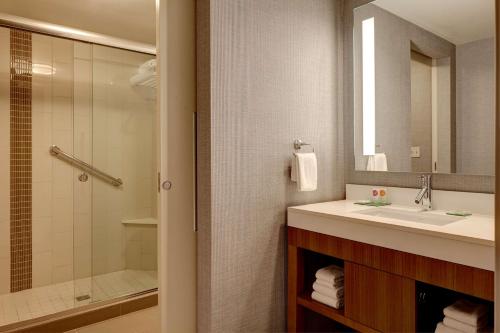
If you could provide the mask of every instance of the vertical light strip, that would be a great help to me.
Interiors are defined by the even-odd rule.
[[[437,59],[432,59],[432,112],[432,172],[437,172],[439,143],[438,140],[438,121],[439,123],[438,114],[438,95],[439,91],[438,86],[438,63]]]
[[[375,155],[375,69],[375,36],[374,17],[367,19],[363,20],[362,25],[362,64],[363,86],[362,99],[363,97],[363,155]]]

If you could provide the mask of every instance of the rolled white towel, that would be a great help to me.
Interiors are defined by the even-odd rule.
[[[324,280],[332,285],[334,285],[335,282],[344,277],[344,273],[342,268],[335,265],[331,265],[320,269],[316,272],[315,277],[318,279]]]
[[[486,305],[474,303],[466,300],[460,300],[447,307],[443,311],[444,315],[466,324],[473,326],[478,326],[478,323],[482,320],[484,320],[483,316],[487,314],[488,309]]]
[[[456,329],[446,326],[443,322],[439,322],[436,327],[435,333],[464,333]]]
[[[448,327],[456,329],[462,332],[469,333],[473,333],[484,332],[483,328],[485,328],[488,324],[486,316],[483,316],[483,319],[479,321],[477,326],[472,326],[449,317],[445,317],[443,321],[444,325]]]
[[[334,308],[339,309],[343,307],[343,299],[338,299],[326,296],[316,291],[313,291],[311,297],[312,299],[329,306]]]
[[[314,282],[313,286],[313,290],[318,292],[326,296],[328,296],[334,298],[342,298],[344,295],[344,287],[338,287],[326,286],[317,282]]]
[[[315,282],[316,283],[323,286],[330,288],[340,288],[344,286],[344,278],[342,277],[337,279],[332,283],[327,280],[324,280],[320,278],[317,278]]]

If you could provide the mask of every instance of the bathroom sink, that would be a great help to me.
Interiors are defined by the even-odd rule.
[[[370,216],[389,218],[398,220],[415,222],[432,225],[443,226],[463,219],[464,217],[447,215],[435,213],[431,211],[419,211],[382,207],[372,208],[360,211],[357,211],[357,213]]]

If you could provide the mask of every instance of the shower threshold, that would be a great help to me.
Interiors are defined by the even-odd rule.
[[[131,295],[158,288],[157,271],[129,270],[124,270],[76,280],[33,288],[14,293],[0,295],[0,327],[6,325],[34,319],[98,302],[111,300],[126,295]]]

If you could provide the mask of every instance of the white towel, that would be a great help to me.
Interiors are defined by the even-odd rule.
[[[141,65],[140,66],[138,72],[140,73],[151,72],[155,72],[156,68],[156,59],[152,59],[148,61],[147,61]]]
[[[377,154],[369,156],[368,159],[366,170],[369,171],[388,171],[387,160],[385,153],[377,153]]]
[[[484,320],[483,316],[487,314],[488,309],[486,305],[474,303],[469,301],[464,300],[460,300],[447,307],[443,311],[444,315],[464,323],[468,324],[472,326],[476,326],[483,320]]]
[[[317,188],[317,161],[315,153],[294,153],[294,157],[292,161],[292,171],[291,175],[292,181],[297,181],[297,186],[299,191],[315,191]]]
[[[456,329],[446,326],[443,322],[439,322],[436,327],[435,333],[464,333]]]
[[[297,165],[297,159],[295,155],[295,153],[292,157],[291,162],[291,181],[293,182],[297,182],[297,172],[298,174]]]
[[[339,309],[343,307],[343,299],[337,299],[323,295],[316,291],[313,291],[311,297],[312,299],[337,309]]]
[[[333,283],[332,283],[328,280],[320,279],[322,278],[317,278],[315,282],[316,284],[329,288],[340,288],[344,286],[344,278],[342,277],[338,277],[340,278],[335,279]]]
[[[478,322],[478,326],[474,326],[463,323],[457,320],[450,317],[445,317],[443,321],[444,325],[448,327],[456,329],[462,332],[469,333],[475,333],[482,332],[484,327],[486,327],[487,323],[487,317],[483,315],[483,319]]]
[[[331,265],[326,267],[325,267],[318,270],[315,275],[316,278],[319,279],[323,280],[329,283],[330,285],[335,286],[335,282],[344,277],[344,273],[342,268],[335,265]]]
[[[313,290],[318,292],[326,296],[334,298],[343,298],[344,294],[344,287],[338,287],[326,286],[317,282],[314,282],[313,286]]]

